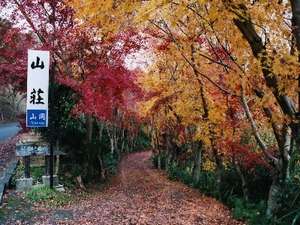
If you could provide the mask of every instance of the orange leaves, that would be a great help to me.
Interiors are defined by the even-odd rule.
[[[92,8],[84,7],[82,2],[91,3],[90,0],[83,1],[75,0],[74,2],[85,8],[78,15],[99,26],[100,30],[112,32],[130,25],[146,33],[149,44],[149,51],[155,55],[151,64],[139,78],[139,84],[144,92],[148,93],[148,98],[140,103],[140,115],[151,118],[158,132],[163,133],[166,127],[172,129],[179,125],[196,128],[191,140],[201,140],[205,143],[208,151],[212,146],[211,140],[219,141],[225,138],[236,141],[240,138],[242,131],[250,126],[240,103],[241,91],[243,87],[251,112],[259,128],[265,133],[271,133],[271,122],[280,126],[287,121],[274,95],[274,90],[295,100],[298,89],[297,79],[299,72],[298,58],[291,40],[292,32],[289,19],[290,13],[289,3],[278,4],[277,0],[252,2],[242,0],[228,1],[214,0],[183,1],[153,0],[140,2],[125,0],[114,6],[110,1],[106,1],[103,6]],[[241,23],[247,21],[251,30],[245,30],[237,25],[237,18]],[[253,52],[253,45],[257,42],[264,49],[257,52]],[[266,109],[271,109],[271,117],[264,114]],[[244,37],[251,34],[253,44]],[[271,84],[272,76],[276,77],[276,84]],[[265,70],[270,70],[268,75]]]

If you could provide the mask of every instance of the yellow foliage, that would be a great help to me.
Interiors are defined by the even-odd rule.
[[[173,127],[177,125],[196,128],[191,139],[201,140],[209,150],[212,145],[211,140],[219,140],[223,138],[234,139],[233,135],[239,129],[243,129],[247,120],[240,104],[241,87],[243,87],[251,110],[260,128],[269,128],[271,122],[281,124],[287,121],[276,101],[271,88],[266,83],[260,58],[264,56],[277,80],[280,93],[295,99],[298,89],[297,79],[300,72],[297,54],[291,54],[291,41],[292,33],[287,21],[284,17],[290,14],[290,3],[279,4],[277,0],[265,0],[253,2],[246,0],[234,0],[230,1],[216,0],[199,0],[195,1],[187,0],[178,1],[160,0],[139,1],[135,0],[112,1],[90,0],[71,0],[70,4],[74,6],[80,19],[98,26],[102,35],[108,35],[119,31],[129,26],[142,30],[146,27],[158,35],[151,38],[152,50],[156,55],[155,62],[144,74],[139,77],[139,83],[145,92],[153,96],[140,104],[139,108],[142,116],[151,118],[156,129],[161,133],[166,126]],[[237,17],[251,18],[254,29],[262,40],[267,56],[261,54],[256,58],[243,34],[236,25],[235,21]],[[228,111],[231,107],[235,107],[240,121],[235,129],[228,124]],[[266,107],[272,109],[273,114],[271,119],[267,118],[263,112]],[[216,166],[208,160],[205,166],[206,170],[213,170]],[[237,103],[232,106],[228,105],[228,99],[235,99]],[[241,8],[242,3],[247,9],[247,16]],[[264,96],[257,97],[257,91],[263,92]],[[167,46],[159,48],[163,43]]]

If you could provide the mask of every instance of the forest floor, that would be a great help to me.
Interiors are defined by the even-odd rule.
[[[150,161],[151,152],[141,152],[128,155],[121,162],[118,176],[114,178],[109,186],[103,190],[99,190],[88,196],[61,208],[48,208],[43,209],[32,206],[28,219],[14,220],[9,220],[4,224],[36,224],[40,225],[47,224],[60,224],[111,225],[191,225],[243,225],[243,223],[232,219],[229,209],[214,199],[204,196],[196,190],[190,188],[179,182],[170,181],[164,172],[154,169]]]

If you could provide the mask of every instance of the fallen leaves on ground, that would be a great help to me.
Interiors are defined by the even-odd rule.
[[[20,138],[20,135],[17,135],[4,142],[1,142],[0,145],[0,172],[6,167],[8,163],[16,157],[15,154],[16,143],[17,143]]]
[[[163,172],[153,169],[150,162],[151,152],[140,152],[131,154],[124,158],[121,163],[119,175],[113,181],[111,185],[107,189],[93,193],[90,197],[83,199],[76,203],[58,210],[65,210],[65,212],[72,212],[72,218],[59,218],[55,217],[55,209],[39,216],[33,219],[35,225],[49,224],[104,225],[164,225],[168,224],[173,225],[242,225],[243,223],[232,219],[229,209],[214,199],[202,195],[196,190],[190,188],[179,182],[170,181]]]

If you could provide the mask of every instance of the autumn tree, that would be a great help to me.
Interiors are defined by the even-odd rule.
[[[221,0],[211,1],[201,0],[199,1],[150,1],[146,2],[136,1],[125,1],[119,5],[110,0],[101,4],[96,1],[72,1],[76,9],[82,9],[78,15],[93,24],[99,23],[101,27],[112,24],[125,24],[133,22],[142,29],[149,25],[151,30],[155,30],[155,37],[159,43],[163,43],[159,48],[158,58],[167,57],[161,62],[156,63],[157,68],[155,72],[159,78],[157,85],[162,87],[171,82],[175,83],[174,87],[158,92],[161,98],[172,102],[171,109],[181,96],[173,90],[181,90],[181,82],[174,81],[174,70],[178,71],[179,77],[190,76],[194,78],[187,80],[189,91],[194,90],[189,85],[196,83],[198,93],[188,97],[189,101],[193,98],[199,100],[190,104],[204,110],[197,113],[202,123],[196,125],[203,134],[197,137],[202,141],[209,139],[207,146],[214,152],[216,164],[221,168],[223,164],[220,157],[224,154],[216,143],[223,136],[222,132],[233,133],[229,130],[221,130],[221,122],[225,123],[224,118],[225,112],[234,108],[229,105],[225,109],[224,98],[237,99],[244,113],[240,120],[248,121],[257,144],[271,168],[272,184],[269,192],[267,214],[270,217],[274,216],[280,207],[280,197],[289,177],[291,155],[294,150],[293,142],[298,142],[297,134],[299,128],[297,104],[298,94],[298,56],[297,49],[299,45],[298,30],[298,1],[233,1]],[[174,109],[175,113],[168,107],[169,103],[165,101],[162,109],[165,114],[165,123],[169,123],[169,112],[172,117],[176,114],[180,119],[180,123],[185,123],[184,113]],[[265,130],[272,131],[274,142],[269,145],[261,135]],[[178,104],[187,110],[190,102],[185,101]],[[88,9],[86,5],[93,3],[97,7]],[[273,144],[277,146],[275,151],[268,151]],[[170,78],[159,79],[167,72]],[[177,62],[170,66],[165,62]],[[116,20],[110,20],[113,16]],[[143,84],[152,83],[148,81]]]
[[[6,19],[0,19],[0,84],[1,98],[0,96],[1,108],[1,113],[5,114],[8,119],[16,120],[16,115],[19,111],[20,106],[24,98],[24,94],[26,79],[26,75],[27,53],[26,47],[31,47],[34,43],[32,36],[29,34],[22,33],[20,29],[16,27]]]
[[[107,35],[95,26],[86,26],[74,18],[74,9],[67,5],[67,1],[39,0],[11,1],[1,0],[0,5],[11,12],[11,21],[20,21],[24,33],[29,31],[38,41],[32,48],[51,51],[51,73],[52,85],[50,90],[54,90],[54,100],[50,108],[50,119],[56,128],[56,138],[60,139],[65,132],[69,122],[73,121],[70,116],[80,121],[78,130],[85,129],[83,145],[92,146],[95,139],[100,140],[110,136],[111,154],[120,156],[121,152],[133,147],[131,141],[125,142],[133,131],[134,133],[131,137],[135,137],[135,131],[140,126],[134,110],[136,100],[141,96],[141,92],[135,83],[136,73],[128,70],[125,64],[126,55],[133,53],[142,47],[142,40],[136,32],[129,28],[112,35]],[[96,174],[100,173],[104,178],[103,157],[107,153],[103,151],[102,146],[98,145],[97,150],[87,151],[83,158],[78,154],[77,158],[86,171]],[[128,115],[128,120],[135,121],[131,124],[123,122]],[[23,46],[23,51],[27,55],[27,47]],[[85,160],[91,160],[93,163],[86,163]],[[24,70],[21,75],[25,77]]]

